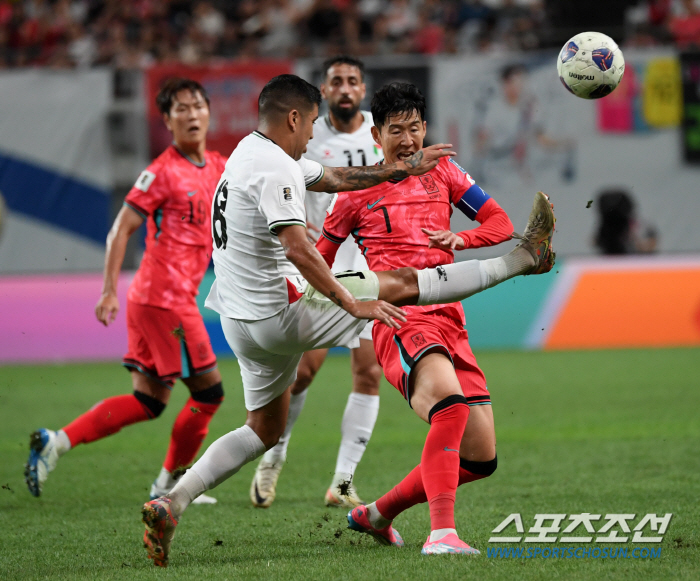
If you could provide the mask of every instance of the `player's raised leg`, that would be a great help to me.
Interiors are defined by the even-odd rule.
[[[327,349],[319,349],[304,353],[298,366],[296,379],[290,387],[290,401],[286,427],[278,443],[264,454],[259,463],[252,481],[250,491],[250,498],[253,505],[259,508],[268,508],[275,499],[277,482],[283,466],[286,461],[288,447],[294,425],[300,414],[305,402],[307,390],[324,361],[327,355]]]
[[[135,423],[156,418],[162,413],[170,397],[170,389],[164,384],[150,378],[135,370],[131,373],[134,392],[131,394],[115,396],[102,400],[63,428],[55,432],[47,429],[39,429],[30,435],[30,455],[25,468],[25,481],[31,494],[35,496],[39,496],[48,477],[48,473],[55,469],[58,459],[76,445],[89,443],[119,432],[122,428]]]
[[[348,398],[341,425],[341,442],[338,453],[334,477],[325,497],[326,506],[351,508],[364,504],[358,495],[353,481],[356,470],[370,440],[379,411],[379,386],[383,371],[377,362],[371,337],[371,330],[365,329],[360,337],[360,347],[351,350],[351,364],[353,379],[353,389]]]
[[[523,235],[513,234],[521,242],[510,252],[503,256],[485,260],[471,260],[429,268],[418,271],[412,268],[403,268],[393,271],[383,271],[377,273],[380,283],[379,299],[398,306],[442,304],[458,302],[519,275],[542,274],[550,271],[554,264],[555,256],[552,246],[552,239],[556,220],[548,197],[539,191],[535,197],[532,210]]]

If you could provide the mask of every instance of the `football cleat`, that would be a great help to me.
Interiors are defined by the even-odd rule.
[[[354,486],[351,481],[337,483],[333,483],[327,491],[325,495],[325,505],[329,507],[350,508],[354,508],[365,504],[359,497]]]
[[[147,502],[142,509],[142,521],[146,527],[143,540],[149,559],[153,559],[154,565],[167,568],[171,542],[174,536],[177,521],[171,512],[170,499],[163,497]]]
[[[556,219],[548,196],[539,191],[535,196],[532,209],[523,236],[513,233],[512,237],[522,241],[516,246],[525,248],[534,257],[535,265],[527,275],[547,273],[554,267],[556,255],[552,246],[552,239],[555,228]]]
[[[347,516],[349,529],[359,532],[370,534],[379,544],[400,547],[404,547],[404,542],[397,530],[393,528],[391,524],[382,529],[377,529],[371,525],[368,515],[368,509],[364,506],[359,506],[350,511]]]
[[[276,485],[284,463],[283,459],[273,463],[268,462],[263,458],[258,465],[250,489],[250,498],[253,505],[259,508],[268,508],[274,501],[276,494]]]
[[[454,533],[449,533],[444,537],[434,542],[430,542],[430,536],[427,540],[422,549],[421,554],[425,555],[446,554],[466,554],[477,555],[481,552],[465,543]]]
[[[59,456],[56,444],[56,432],[43,428],[33,432],[30,436],[30,453],[28,461],[25,465],[24,476],[30,493],[35,497],[39,497],[43,489],[43,485],[48,477],[48,473],[54,470]]]

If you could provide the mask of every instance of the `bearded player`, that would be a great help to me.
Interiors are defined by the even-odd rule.
[[[173,135],[173,143],[142,173],[127,196],[107,238],[103,291],[95,309],[97,320],[107,326],[115,320],[120,307],[117,297],[117,282],[129,238],[146,220],[147,224],[146,249],[140,266],[128,291],[126,310],[128,337],[128,351],[122,363],[131,373],[133,393],[104,399],[60,430],[39,429],[30,436],[30,456],[25,471],[25,479],[31,494],[39,496],[50,471],[55,468],[58,458],[79,444],[86,444],[116,433],[126,426],[158,417],[167,405],[175,380],[180,378],[190,390],[190,396],[174,423],[170,443],[162,469],[151,488],[151,499],[167,493],[194,459],[208,431],[209,423],[223,399],[222,380],[206,329],[195,300],[200,283],[210,262],[212,242],[210,212],[211,202],[226,161],[219,153],[206,150],[206,137],[210,119],[209,98],[201,84],[189,79],[170,79],[155,98],[166,125]],[[200,503],[214,503],[215,499],[204,495],[198,499]]]
[[[349,528],[371,534],[382,544],[403,544],[391,523],[398,514],[417,503],[429,502],[432,530],[422,550],[423,554],[460,553],[479,553],[457,536],[454,518],[456,486],[492,475],[497,465],[495,433],[491,402],[485,379],[469,346],[462,306],[458,302],[420,306],[404,306],[408,320],[398,329],[376,324],[373,333],[377,357],[389,382],[396,387],[419,417],[431,425],[419,464],[400,484],[373,504],[355,508],[348,514]],[[318,249],[330,265],[340,245],[351,233],[373,272],[410,266],[421,269],[437,267],[438,279],[452,277],[442,266],[454,262],[454,250],[497,245],[512,238],[513,227],[507,215],[452,158],[442,158],[434,169],[423,175],[396,180],[353,194],[340,194],[329,207]],[[426,130],[424,97],[414,85],[394,82],[375,93],[371,107],[374,123],[372,137],[381,144],[386,164],[405,159],[422,148]],[[450,232],[450,218],[454,206],[480,225],[474,229],[457,233]],[[549,210],[546,197],[541,193],[535,199],[545,216]]]
[[[322,96],[328,103],[329,113],[318,120],[314,127],[314,138],[309,142],[305,157],[328,166],[355,166],[374,165],[384,157],[371,134],[372,118],[370,113],[359,108],[366,94],[363,63],[351,57],[339,56],[330,59],[323,64],[324,80],[320,87]],[[379,409],[379,388],[382,372],[376,359],[372,338],[372,320],[359,335],[359,347],[351,349],[352,391],[348,398],[341,425],[341,439],[334,476],[325,496],[325,505],[351,508],[363,504],[358,496],[353,483],[353,476],[371,437]],[[268,508],[275,499],[277,481],[286,458],[292,429],[303,407],[307,389],[326,358],[327,348],[305,353],[300,361],[296,379],[290,388],[291,394],[286,428],[278,444],[264,454],[257,468],[250,490],[251,502],[258,507]],[[334,273],[368,270],[367,262],[352,240],[347,240],[339,249],[331,268]],[[308,190],[305,198],[308,223],[321,226],[330,200],[329,194]]]

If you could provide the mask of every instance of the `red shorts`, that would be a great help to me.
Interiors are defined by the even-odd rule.
[[[192,377],[210,371],[216,367],[216,359],[201,315],[196,308],[187,308],[180,310],[173,310],[127,301],[127,314],[128,351],[123,360],[123,365],[131,369],[136,369],[148,377],[171,387],[176,379]]]
[[[409,377],[415,365],[423,355],[437,351],[442,352],[451,359],[458,379],[469,405],[489,405],[491,401],[484,374],[478,365],[468,342],[468,334],[459,321],[443,315],[431,312],[423,314],[409,315],[408,320],[399,330],[389,328],[385,325],[375,324],[373,332],[374,346],[378,361],[383,368],[387,380],[400,392],[410,405],[409,386]]]

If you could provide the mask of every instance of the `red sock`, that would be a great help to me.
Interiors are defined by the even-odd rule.
[[[377,508],[382,516],[389,520],[394,520],[400,513],[417,504],[428,502],[423,484],[420,463],[398,484],[391,490],[376,501]],[[459,467],[459,486],[486,477],[485,475],[475,474]]]
[[[455,494],[459,481],[459,448],[469,414],[469,407],[464,403],[456,403],[432,414],[431,425],[421,457],[421,469],[423,484],[430,508],[431,530],[447,528],[455,529],[454,516],[454,508]]]
[[[100,439],[118,432],[124,427],[132,424],[150,419],[151,415],[146,407],[132,394],[115,396],[99,402],[88,411],[63,428],[73,447],[81,443],[88,443]]]
[[[168,472],[172,473],[177,469],[190,467],[208,433],[208,426],[213,416],[219,408],[220,403],[206,403],[198,402],[190,397],[179,414],[173,426],[169,448],[163,466]]]

